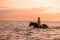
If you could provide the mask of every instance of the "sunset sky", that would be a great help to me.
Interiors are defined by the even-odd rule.
[[[18,21],[36,21],[38,16],[39,17],[40,17],[42,21],[60,21],[60,0],[0,0],[0,20],[5,20]]]

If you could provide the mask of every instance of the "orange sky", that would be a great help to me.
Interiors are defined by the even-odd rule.
[[[42,21],[60,21],[60,0],[0,0],[0,20],[7,20],[20,21],[36,21],[38,16],[39,17],[40,17]]]

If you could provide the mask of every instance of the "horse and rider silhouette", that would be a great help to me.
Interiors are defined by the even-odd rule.
[[[30,22],[29,27],[34,26],[34,28],[47,28],[49,27],[45,24],[41,24],[40,18],[39,16],[37,22]]]

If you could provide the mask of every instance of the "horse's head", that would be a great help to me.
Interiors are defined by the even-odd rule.
[[[30,22],[29,27],[32,26],[32,22]]]
[[[38,27],[38,24],[35,22],[30,22],[29,27],[31,26]]]

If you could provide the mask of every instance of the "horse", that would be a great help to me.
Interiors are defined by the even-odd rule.
[[[38,26],[38,24],[34,22],[30,22],[29,27],[32,26],[34,26],[34,28],[41,28],[41,25]]]
[[[47,28],[49,27],[45,24],[38,25],[38,24],[34,22],[30,22],[29,27],[32,26],[34,26],[34,28]]]

